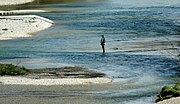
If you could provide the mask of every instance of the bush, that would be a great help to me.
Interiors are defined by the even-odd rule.
[[[11,64],[0,64],[0,74],[1,76],[6,75],[26,75],[30,72],[28,70],[23,67],[16,66]]]
[[[158,94],[158,99],[155,101],[157,102],[161,101],[165,99],[170,99],[168,98],[176,97],[180,96],[180,83],[177,83],[174,87],[164,86],[161,91],[159,95]]]

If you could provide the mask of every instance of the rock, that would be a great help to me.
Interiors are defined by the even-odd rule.
[[[30,71],[30,77],[34,77],[47,78],[92,78],[103,77],[106,75],[103,73],[92,70],[89,70],[84,68],[78,67],[64,67],[62,68],[50,68],[36,69],[32,69],[28,70]]]
[[[1,29],[4,31],[5,31],[9,30],[6,28]]]

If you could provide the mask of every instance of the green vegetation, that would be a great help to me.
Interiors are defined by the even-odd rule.
[[[159,95],[158,94],[158,99],[155,101],[157,102],[167,99],[174,97],[176,97],[180,96],[180,82],[178,83],[173,87],[166,86],[162,88],[162,89]]]
[[[6,75],[15,75],[13,76],[18,75],[28,75],[29,73],[29,71],[23,67],[16,66],[11,64],[0,64],[0,74],[1,76]]]

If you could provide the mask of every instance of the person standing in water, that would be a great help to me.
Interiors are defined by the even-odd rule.
[[[103,53],[105,53],[105,38],[103,34],[101,38],[100,44],[102,47]]]

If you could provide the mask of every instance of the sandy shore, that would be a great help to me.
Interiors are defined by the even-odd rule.
[[[0,40],[4,40],[16,38],[25,37],[30,37],[32,33],[34,33],[45,29],[48,28],[53,25],[53,21],[50,20],[39,16],[33,15],[20,15],[22,16],[18,15],[20,16],[0,16]]]
[[[162,101],[157,103],[158,104],[180,104],[180,97],[175,97],[177,98],[173,98]]]
[[[24,4],[27,3],[35,1],[33,0],[0,0],[0,6],[5,5],[13,5]]]
[[[107,83],[112,82],[112,79],[108,78],[64,78],[50,79],[46,78],[48,79],[35,79],[23,77],[7,76],[3,76],[1,77],[0,78],[0,82],[1,84],[10,85],[47,85],[45,86],[54,85],[81,85],[92,84]]]

